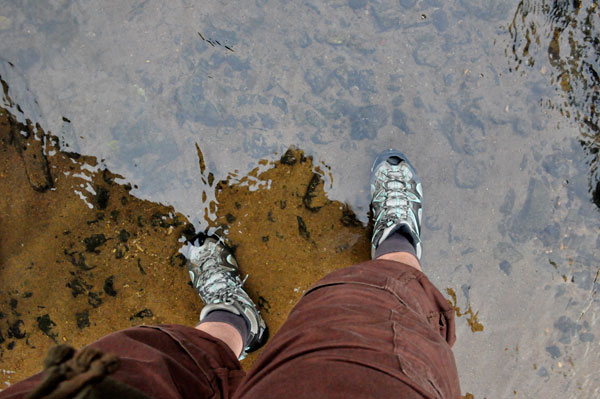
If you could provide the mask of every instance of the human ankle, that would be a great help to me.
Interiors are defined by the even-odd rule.
[[[380,256],[375,259],[378,260],[389,260],[399,262],[405,264],[414,268],[420,271],[422,271],[419,260],[416,257],[416,256],[408,252],[390,252],[392,253],[387,253]]]
[[[238,358],[239,358],[244,348],[244,341],[240,333],[233,325],[223,322],[215,322],[210,321],[206,322],[202,322],[195,327],[197,330],[202,331],[224,342]]]

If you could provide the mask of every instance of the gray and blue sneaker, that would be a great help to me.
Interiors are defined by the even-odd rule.
[[[397,151],[390,149],[378,155],[371,170],[370,186],[372,199],[371,204],[374,225],[371,246],[371,255],[374,259],[376,248],[394,232],[399,231],[409,239],[415,248],[417,257],[421,259],[422,247],[420,238],[423,194],[420,180],[417,176],[415,170],[403,154]]]
[[[236,315],[241,316],[246,320],[248,329],[248,336],[246,340],[246,346],[243,350],[240,359],[244,358],[246,354],[259,349],[268,340],[268,328],[257,307],[242,287],[248,277],[241,279],[238,264],[230,250],[220,237],[207,237],[201,244],[199,240],[189,245],[185,253],[188,260],[187,266],[193,286],[205,305],[200,314],[200,322],[211,312],[217,310],[232,312]]]

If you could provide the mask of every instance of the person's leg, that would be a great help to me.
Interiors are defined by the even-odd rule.
[[[387,152],[375,162],[371,180],[374,224],[372,261],[367,262],[334,272],[320,281],[307,292],[291,312],[286,322],[268,345],[236,392],[234,397],[247,399],[289,396],[296,398],[326,397],[331,398],[461,398],[457,372],[451,348],[455,340],[454,327],[454,313],[447,301],[420,270],[421,245],[420,234],[422,189],[413,169],[397,152]]]
[[[420,271],[422,271],[419,260],[416,255],[414,248],[408,239],[403,235],[397,232],[387,239],[376,249],[374,258],[381,260],[391,260],[408,265]]]
[[[195,328],[223,341],[231,350],[237,358],[241,355],[244,344],[242,335],[238,329],[231,324],[224,322],[206,322],[198,324]]]
[[[192,327],[177,325],[135,327],[113,333],[89,345],[105,353],[115,353],[120,359],[120,367],[110,377],[137,389],[154,399],[166,398],[229,398],[245,374],[236,356],[221,339]],[[23,399],[44,379],[44,373],[39,373],[31,377],[13,385],[0,393],[0,399]]]
[[[444,297],[429,281],[425,275],[414,268],[398,262],[385,260],[374,260],[334,272],[319,282],[308,291],[294,308],[285,323],[269,343],[233,396],[245,399],[292,397],[296,399],[321,397],[334,398],[460,398],[460,390],[455,362],[450,348],[455,340],[453,311]]]

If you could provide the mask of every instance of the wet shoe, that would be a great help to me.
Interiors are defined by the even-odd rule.
[[[248,333],[245,347],[240,355],[240,359],[244,358],[246,353],[252,352],[260,348],[268,340],[268,328],[257,307],[242,287],[246,279],[241,279],[237,263],[230,250],[221,239],[213,237],[207,237],[202,244],[198,242],[188,246],[186,256],[188,260],[188,270],[193,286],[205,305],[200,314],[200,322],[211,312],[216,310],[227,311],[243,317],[247,321]]]
[[[399,231],[409,239],[415,248],[417,257],[421,259],[422,247],[420,237],[423,193],[420,180],[417,176],[415,170],[402,153],[390,149],[378,155],[371,170],[370,182],[372,199],[371,206],[374,224],[371,246],[371,255],[374,259],[376,248],[394,232]]]

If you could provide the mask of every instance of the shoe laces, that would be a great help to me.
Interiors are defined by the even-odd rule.
[[[398,215],[404,219],[408,213],[409,207],[409,202],[407,192],[406,174],[401,171],[389,171],[384,171],[383,174],[386,178],[382,184],[385,198],[382,204],[383,212],[380,213],[378,220],[383,218],[386,224],[390,221],[395,221]]]
[[[203,300],[207,303],[223,303],[231,305],[234,301],[239,299],[239,293],[248,278],[248,275],[242,280],[232,275],[229,271],[225,270],[217,259],[211,254],[202,261],[198,267],[199,271],[198,281],[195,285],[202,294]]]

